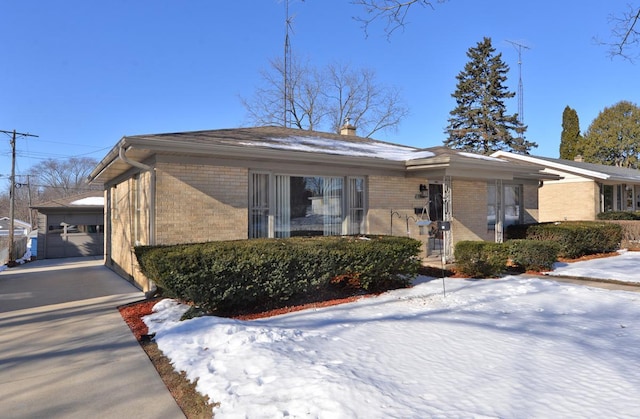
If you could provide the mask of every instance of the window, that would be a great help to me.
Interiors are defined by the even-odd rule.
[[[497,208],[496,207],[497,202],[496,193],[496,185],[490,182],[487,186],[487,220],[488,230],[494,230],[495,228]]]
[[[365,197],[364,186],[364,178],[349,178],[348,198],[349,202],[348,209],[349,207],[349,217],[348,234],[360,234],[364,232]]]
[[[252,173],[250,179],[249,237],[279,237],[354,234],[362,233],[365,211],[364,178],[358,177],[347,178],[343,177],[273,175],[265,173]]]
[[[488,230],[495,230],[496,221],[502,221],[504,227],[522,223],[522,210],[521,206],[523,189],[522,185],[510,184],[504,184],[500,190],[501,194],[498,194],[498,185],[490,182],[487,186],[487,222]],[[504,214],[500,215],[500,208],[504,208]]]
[[[110,189],[111,195],[111,207],[113,219],[118,219],[119,217],[119,211],[118,194],[117,185],[115,185]]]
[[[250,203],[249,226],[249,238],[268,237],[269,225],[269,190],[268,186],[269,178],[269,174],[257,173],[252,173],[250,183]]]
[[[49,225],[48,230],[48,234],[72,234],[76,233],[89,234],[102,234],[104,231],[104,225],[72,225],[62,222],[58,225]]]
[[[614,211],[614,187],[611,185],[601,185],[601,211],[603,212]]]
[[[504,227],[522,223],[521,206],[521,195],[522,187],[519,185],[505,185],[503,194],[504,204]]]
[[[634,206],[634,189],[633,185],[626,185],[624,186],[625,194],[625,203],[624,201],[625,207],[623,208],[627,211],[633,211],[635,207]]]
[[[131,190],[133,195],[132,197],[134,213],[133,214],[134,237],[133,237],[135,245],[140,245],[141,243],[143,229],[142,222],[142,183],[139,174],[135,174],[132,178],[133,185]]]

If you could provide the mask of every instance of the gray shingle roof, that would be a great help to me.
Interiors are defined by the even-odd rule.
[[[568,168],[578,169],[584,171],[596,172],[617,180],[623,180],[627,179],[631,181],[640,182],[640,170],[635,169],[611,166],[578,161],[552,158],[535,156],[531,156],[534,158],[540,160],[565,166]]]

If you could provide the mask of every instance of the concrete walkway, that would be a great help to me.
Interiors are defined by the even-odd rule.
[[[0,272],[0,417],[10,419],[21,418],[185,418],[183,414],[117,310],[119,305],[143,299],[143,293],[104,266],[101,258],[72,258],[36,261]]]

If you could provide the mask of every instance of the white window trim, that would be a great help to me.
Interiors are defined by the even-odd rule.
[[[328,174],[313,174],[285,173],[265,171],[257,171],[251,170],[249,173],[248,227],[248,236],[252,238],[253,230],[251,223],[253,222],[252,213],[254,209],[252,199],[254,192],[254,175],[258,174],[263,175],[268,175],[267,185],[268,189],[268,220],[267,237],[272,238],[276,237],[276,180],[278,176],[297,177],[309,177],[338,178],[342,179],[342,197],[341,208],[342,212],[341,235],[350,235],[351,220],[350,220],[352,207],[350,209],[351,179],[363,179],[363,194],[362,221],[359,226],[360,233],[352,233],[355,234],[364,234],[366,231],[366,224],[368,208],[368,180],[366,176],[344,176]]]

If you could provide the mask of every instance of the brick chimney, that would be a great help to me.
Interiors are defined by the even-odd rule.
[[[348,118],[345,118],[343,126],[341,126],[340,130],[340,134],[342,135],[355,136],[356,134],[356,128],[355,126],[350,124],[350,118],[346,117]]]

